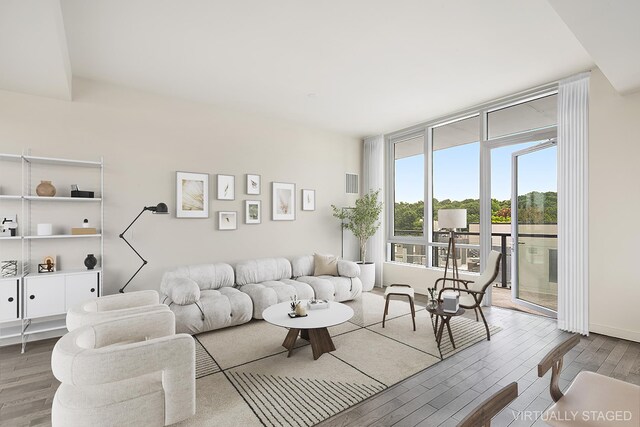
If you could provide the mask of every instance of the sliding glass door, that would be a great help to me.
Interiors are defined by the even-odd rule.
[[[512,269],[512,299],[514,303],[545,314],[556,317],[557,308],[557,150],[554,142],[549,141],[512,153],[512,196],[511,205]]]

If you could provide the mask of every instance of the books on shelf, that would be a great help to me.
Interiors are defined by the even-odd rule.
[[[72,228],[71,230],[71,234],[74,235],[91,235],[98,234],[96,228],[87,228],[83,227],[81,228]]]

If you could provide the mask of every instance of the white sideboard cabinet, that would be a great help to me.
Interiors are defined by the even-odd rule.
[[[6,278],[0,279],[0,322],[7,322],[19,320],[21,318],[20,289],[20,278],[16,277]]]

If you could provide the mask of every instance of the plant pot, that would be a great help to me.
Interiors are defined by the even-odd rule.
[[[361,272],[359,277],[362,283],[363,291],[371,291],[375,284],[375,263],[371,262],[364,263],[358,262],[359,267]]]

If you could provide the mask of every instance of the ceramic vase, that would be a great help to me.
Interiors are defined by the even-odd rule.
[[[51,197],[55,196],[56,192],[56,188],[55,187],[51,182],[52,181],[45,181],[43,180],[36,188],[36,193],[38,196],[45,197]]]
[[[306,314],[306,308],[300,303],[296,304],[295,313],[297,316],[305,316]]]
[[[84,265],[86,266],[88,270],[92,270],[97,264],[97,260],[94,254],[88,254],[84,261]]]

